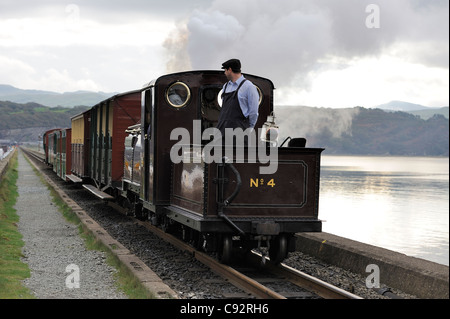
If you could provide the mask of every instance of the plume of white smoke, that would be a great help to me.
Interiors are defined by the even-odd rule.
[[[166,71],[169,73],[182,71],[192,69],[191,64],[188,52],[185,48],[187,47],[189,39],[187,26],[185,22],[177,23],[177,28],[171,31],[168,38],[164,41],[163,45],[166,49],[168,56],[168,60],[166,66]]]
[[[289,87],[307,89],[310,76],[324,68],[345,68],[350,59],[371,56],[376,56],[398,43],[406,44],[412,40],[425,43],[448,43],[448,9],[448,0],[398,0],[394,1],[384,0],[277,0],[214,0],[208,9],[193,11],[186,21],[178,25],[165,44],[169,54],[168,69],[219,69],[222,62],[230,58],[240,58],[243,72],[257,74],[271,78],[277,87]],[[425,51],[417,46],[409,46],[407,51],[398,52],[398,54],[408,54],[411,60],[417,59],[433,61],[433,63],[448,67],[448,47],[440,45],[439,53],[434,50]],[[366,22],[370,13],[366,11],[369,5],[376,5],[380,12],[380,26],[376,29],[368,28]],[[426,38],[430,31],[435,34],[434,39]],[[343,62],[336,66],[335,61],[341,57]],[[442,25],[442,21],[447,21],[447,25]]]
[[[296,137],[304,137],[308,139],[325,131],[329,131],[334,138],[342,137],[343,134],[352,135],[352,124],[354,116],[359,113],[359,108],[334,109],[306,107],[298,106],[300,107],[279,107],[275,113],[277,121],[280,127],[280,142],[289,136],[293,138]]]

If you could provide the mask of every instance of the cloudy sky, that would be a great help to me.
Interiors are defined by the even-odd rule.
[[[9,84],[22,89],[36,89],[60,92],[83,90],[110,92],[122,92],[135,89],[164,73],[196,69],[220,69],[221,63],[230,58],[241,58],[243,72],[271,78],[277,88],[275,99],[276,105],[303,105],[325,107],[371,107],[394,100],[399,100],[436,107],[449,105],[449,0],[256,0],[157,0],[97,1],[77,0],[58,1],[0,0],[0,84]]]

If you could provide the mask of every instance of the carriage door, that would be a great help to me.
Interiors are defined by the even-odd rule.
[[[154,196],[153,177],[153,169],[154,157],[153,153],[154,149],[154,143],[152,142],[154,138],[153,111],[153,93],[154,87],[152,87],[142,92],[141,99],[141,145],[142,149],[141,153],[141,163],[143,170],[141,173],[141,183],[140,198],[153,205]]]

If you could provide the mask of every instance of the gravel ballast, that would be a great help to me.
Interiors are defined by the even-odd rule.
[[[47,186],[43,184],[23,155],[19,152],[18,163],[18,178],[17,183],[19,195],[15,207],[20,219],[18,225],[18,230],[23,236],[24,244],[22,261],[28,265],[31,271],[31,276],[23,281],[24,286],[28,287],[37,299],[50,299],[54,298],[63,299],[123,299],[127,297],[116,288],[113,274],[117,271],[106,263],[106,255],[102,252],[86,249],[83,239],[80,238],[77,226],[66,221],[53,202]]]

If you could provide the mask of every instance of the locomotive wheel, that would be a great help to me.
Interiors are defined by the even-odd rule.
[[[287,254],[287,245],[288,241],[286,235],[281,234],[274,239],[270,241],[269,256],[272,263],[278,264],[280,263],[286,258]]]
[[[231,261],[232,251],[232,239],[231,235],[223,235],[221,245],[219,249],[219,259],[221,263],[227,264]]]

